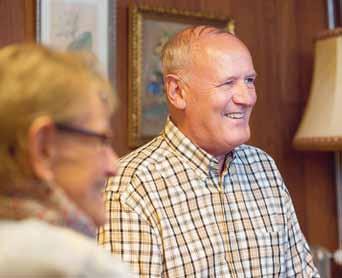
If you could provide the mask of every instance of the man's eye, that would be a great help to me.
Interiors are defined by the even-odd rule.
[[[227,81],[223,84],[229,86],[230,86],[234,84],[234,81],[232,80],[228,81]]]
[[[217,87],[226,87],[234,85],[234,80],[229,80],[227,81],[226,81],[218,85]]]
[[[250,77],[245,79],[245,83],[248,85],[254,85],[255,81],[255,78],[254,77]]]

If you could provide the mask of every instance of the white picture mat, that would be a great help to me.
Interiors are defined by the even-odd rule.
[[[104,72],[108,73],[110,65],[109,60],[111,52],[115,54],[109,47],[111,30],[110,21],[110,6],[108,0],[40,0],[38,4],[38,13],[37,38],[41,43],[51,47],[65,50],[69,48],[71,44],[84,48],[93,52],[98,58],[100,63],[103,67]]]

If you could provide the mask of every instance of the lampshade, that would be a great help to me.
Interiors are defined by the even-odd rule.
[[[295,149],[308,150],[337,151],[342,150],[342,28],[338,28],[321,34],[316,40],[315,51],[314,72],[310,94],[302,120],[293,140]]]

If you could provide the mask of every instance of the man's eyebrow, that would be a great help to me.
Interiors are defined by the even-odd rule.
[[[257,73],[254,71],[246,75],[248,77],[257,77]]]

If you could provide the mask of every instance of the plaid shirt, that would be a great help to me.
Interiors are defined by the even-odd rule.
[[[122,159],[118,176],[109,180],[106,189],[106,206],[110,222],[99,230],[98,237],[100,244],[130,264],[141,277],[305,277],[319,277],[305,239],[300,229],[289,194],[273,161],[264,151],[243,144],[227,155],[225,169],[221,176],[218,173],[218,160],[193,144],[168,120],[164,131],[161,135]]]

